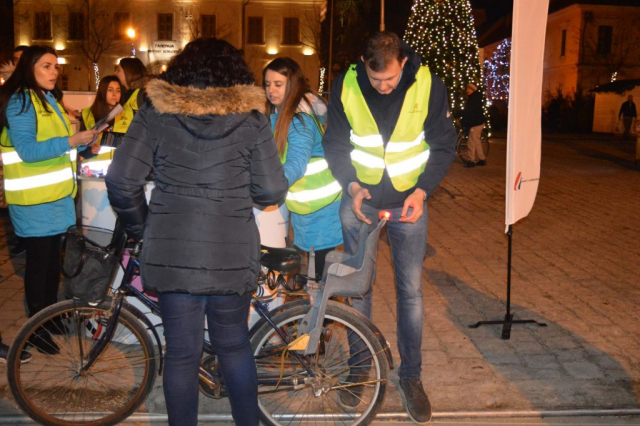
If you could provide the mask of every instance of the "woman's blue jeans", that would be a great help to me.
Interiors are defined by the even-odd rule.
[[[198,376],[203,347],[205,313],[207,317],[210,340],[217,354],[226,389],[230,400],[234,422],[238,425],[258,425],[259,420],[257,396],[257,375],[248,335],[248,317],[251,294],[220,296],[197,296],[186,294],[168,293],[159,295],[159,300],[166,342],[165,366],[163,384],[170,426],[196,426],[198,411]]]

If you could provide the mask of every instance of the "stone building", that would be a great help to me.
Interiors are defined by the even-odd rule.
[[[98,0],[20,0],[14,8],[15,43],[27,45],[36,44],[49,45],[58,51],[62,66],[61,85],[64,90],[91,90],[95,87],[92,58],[100,57],[97,62],[101,76],[112,74],[120,58],[133,55],[141,59],[152,73],[159,73],[172,57],[192,39],[199,37],[218,37],[245,51],[245,57],[260,84],[262,68],[276,56],[290,56],[300,64],[312,88],[317,88],[320,74],[318,52],[321,0]]]
[[[640,3],[636,0],[551,0],[545,42],[542,97],[548,94],[554,95],[559,91],[565,94],[571,94],[579,87],[586,91],[618,79],[627,79],[640,78],[640,28],[637,24],[640,19]],[[511,35],[511,21],[510,16],[499,21],[479,38],[483,59],[489,59],[500,43]]]

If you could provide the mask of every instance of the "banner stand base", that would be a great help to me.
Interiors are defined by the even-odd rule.
[[[469,325],[469,328],[477,328],[483,325],[495,325],[502,324],[503,326],[501,336],[502,340],[510,340],[511,326],[514,324],[536,324],[541,327],[545,327],[548,325],[546,323],[542,323],[535,320],[513,320],[513,314],[506,314],[504,320],[479,321],[475,324]]]
[[[501,337],[504,341],[510,339],[511,327],[514,324],[536,324],[541,327],[546,327],[547,323],[542,323],[532,319],[524,320],[514,320],[511,311],[511,271],[512,249],[512,240],[513,230],[512,225],[509,225],[507,233],[508,239],[507,279],[507,287],[506,314],[503,320],[480,321],[472,325],[469,325],[469,328],[477,328],[483,325],[496,325],[501,324],[503,325]]]

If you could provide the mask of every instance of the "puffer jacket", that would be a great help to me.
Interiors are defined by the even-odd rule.
[[[242,294],[255,290],[259,270],[260,238],[252,211],[252,204],[271,205],[283,200],[288,187],[271,132],[269,121],[264,114],[265,96],[261,88],[254,86],[236,86],[229,88],[200,88],[175,86],[155,79],[146,87],[149,101],[141,107],[116,153],[106,178],[110,203],[132,238],[144,240],[141,262],[141,271],[144,287],[159,292],[174,292],[204,295]],[[152,170],[155,186],[148,206],[142,189],[146,178]]]

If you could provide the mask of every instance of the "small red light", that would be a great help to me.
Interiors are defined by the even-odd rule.
[[[391,215],[392,214],[388,211],[380,211],[379,214],[379,220],[380,220],[384,219],[388,221],[390,219]]]

